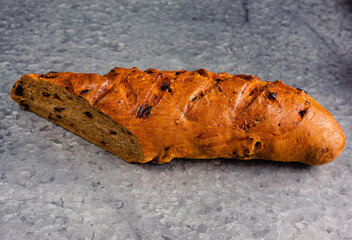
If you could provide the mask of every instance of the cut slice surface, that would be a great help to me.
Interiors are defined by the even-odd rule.
[[[50,81],[35,74],[29,74],[16,81],[11,92],[11,96],[23,109],[32,111],[93,143],[102,148],[129,162],[143,162],[144,156],[141,147],[136,137],[124,127],[98,109],[93,107],[89,101],[81,96],[55,84]],[[82,94],[86,93],[83,90]]]

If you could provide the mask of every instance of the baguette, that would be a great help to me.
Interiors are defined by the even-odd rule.
[[[139,70],[135,68],[129,69],[116,67],[104,76],[92,73],[50,72],[44,75],[36,74],[28,74],[16,81],[11,91],[11,97],[25,110],[30,110],[78,135],[104,149],[129,162],[144,162],[164,163],[176,158],[201,159],[224,158],[234,158],[243,160],[254,159],[262,159],[287,162],[300,162],[313,165],[324,164],[333,161],[342,151],[345,144],[345,136],[340,126],[331,114],[304,91],[288,86],[281,81],[267,82],[251,75],[233,75],[226,73],[213,73],[203,69],[195,71],[160,71],[155,69]]]

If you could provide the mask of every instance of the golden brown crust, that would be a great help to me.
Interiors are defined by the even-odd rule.
[[[174,158],[236,158],[244,160],[258,158],[279,161],[295,161],[310,164],[322,164],[330,162],[341,153],[345,143],[344,133],[332,115],[305,92],[286,85],[282,81],[265,82],[256,77],[245,75],[232,75],[225,73],[213,73],[203,69],[195,71],[159,71],[153,68],[142,71],[136,69],[115,68],[105,75],[74,73],[51,73],[44,75],[29,74],[31,78],[50,82],[86,99],[90,104],[123,126],[136,137],[143,151],[144,158],[135,161],[144,162],[152,161],[159,163],[167,162]],[[12,89],[12,95],[16,96],[16,89]]]

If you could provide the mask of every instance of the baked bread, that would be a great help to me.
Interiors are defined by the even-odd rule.
[[[160,71],[152,68],[142,72],[136,68],[129,69],[116,67],[104,76],[90,73],[50,72],[44,75],[28,74],[16,81],[10,95],[23,109],[32,111],[127,161],[144,163],[151,161],[157,163],[169,162],[174,158],[207,159],[215,158],[262,159],[287,162],[291,161],[309,164],[325,164],[335,159],[343,150],[345,143],[345,136],[340,126],[330,113],[304,91],[286,85],[281,81],[267,82],[250,75],[232,75],[225,73],[213,73],[203,69],[195,71]]]

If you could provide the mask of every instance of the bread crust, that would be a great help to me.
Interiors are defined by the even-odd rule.
[[[202,69],[195,71],[160,71],[156,69],[139,70],[135,68],[129,69],[116,67],[103,76],[96,74],[62,72],[64,73],[49,73],[45,75],[27,74],[16,82],[10,96],[23,107],[23,102],[29,105],[32,100],[20,94],[24,79],[44,81],[57,86],[74,95],[82,97],[94,108],[102,112],[124,127],[137,139],[141,149],[140,158],[126,160],[128,161],[164,163],[176,158],[207,159],[214,158],[261,159],[289,162],[293,161],[309,164],[325,164],[335,159],[343,150],[345,143],[345,136],[340,126],[330,113],[304,91],[288,86],[281,81],[267,82],[250,75],[233,75],[226,73],[215,73]]]

